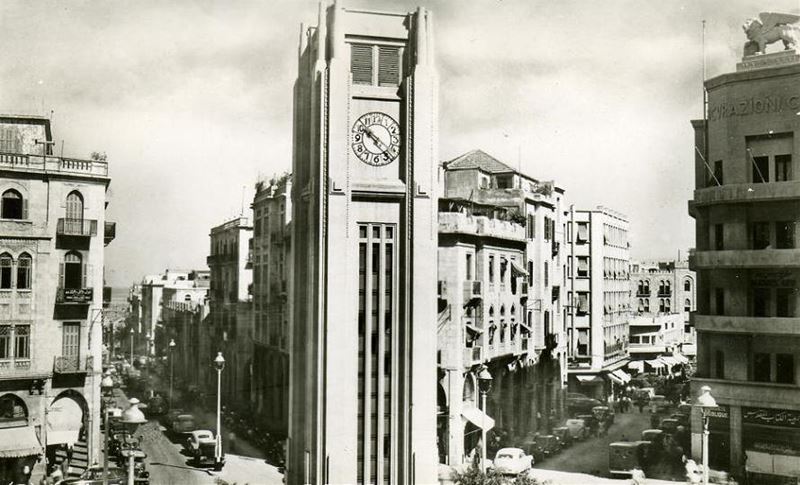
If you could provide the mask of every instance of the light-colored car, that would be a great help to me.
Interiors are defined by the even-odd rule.
[[[208,443],[215,444],[215,440],[214,433],[209,430],[194,430],[189,435],[186,441],[186,448],[189,453],[193,455],[197,453],[203,443]]]
[[[530,470],[533,464],[533,457],[526,454],[521,448],[503,448],[497,451],[493,464],[494,468],[500,473],[506,475],[517,475],[525,473]]]

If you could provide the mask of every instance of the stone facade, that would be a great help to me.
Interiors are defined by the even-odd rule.
[[[110,182],[106,160],[83,160],[52,156],[48,143],[53,144],[49,120],[36,117],[0,116],[0,295],[0,441],[20,443],[31,455],[20,458],[0,458],[0,482],[11,480],[9,473],[26,465],[33,468],[35,477],[42,474],[46,465],[54,465],[65,459],[67,446],[73,446],[71,466],[77,472],[99,458],[102,445],[99,432],[100,376],[102,369],[102,335],[104,246],[113,239],[114,224],[105,220],[106,192]],[[40,454],[46,454],[46,460],[35,461]]]
[[[745,466],[750,473],[750,483],[775,483],[787,476],[796,481],[800,464],[800,437],[795,418],[800,412],[800,362],[797,311],[800,295],[800,234],[796,224],[800,219],[799,144],[800,130],[797,113],[800,109],[800,66],[793,51],[785,51],[765,64],[743,62],[737,72],[724,74],[705,81],[709,104],[707,120],[695,120],[695,192],[688,209],[696,224],[696,251],[690,257],[690,266],[697,274],[697,310],[693,318],[697,333],[697,374],[692,386],[694,395],[707,384],[720,407],[711,421],[710,459],[712,467],[729,469],[741,474]],[[693,454],[699,457],[701,440],[701,417],[698,410],[693,417]]]

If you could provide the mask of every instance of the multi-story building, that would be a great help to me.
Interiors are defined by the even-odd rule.
[[[695,397],[706,384],[719,405],[710,422],[710,459],[712,467],[728,468],[739,476],[745,468],[750,473],[749,483],[786,483],[798,481],[800,466],[800,322],[797,311],[800,294],[800,244],[796,221],[800,220],[800,150],[797,145],[800,138],[800,56],[793,50],[744,57],[735,72],[726,73],[704,81],[708,97],[707,118],[691,122],[695,129],[695,191],[688,210],[696,223],[696,252],[690,255],[690,267],[698,274],[697,310],[693,317],[697,335],[697,372],[692,387]],[[693,454],[700,456],[702,430],[700,411],[696,410],[692,422]]]
[[[439,296],[451,307],[440,306],[440,312],[449,312],[450,325],[444,325],[448,315],[441,313],[440,350],[444,353],[440,365],[444,372],[441,380],[439,436],[449,435],[446,446],[440,437],[440,453],[452,464],[469,452],[477,435],[455,420],[460,408],[472,427],[481,426],[482,418],[474,404],[475,372],[486,363],[495,380],[489,397],[489,413],[498,427],[517,435],[547,429],[552,414],[558,419],[563,409],[563,386],[566,370],[566,353],[564,329],[564,281],[566,258],[564,254],[564,191],[550,182],[542,182],[521,173],[480,150],[473,150],[444,164],[444,199],[440,206],[440,248],[439,278],[447,288],[447,297]],[[489,293],[459,302],[468,291],[469,280]],[[499,344],[500,335],[510,336],[513,321],[515,338]],[[501,270],[508,284],[497,284],[493,282]],[[465,278],[466,265],[476,265],[471,277]],[[497,220],[498,213],[510,222]],[[447,430],[443,421],[447,410]],[[474,392],[461,393],[460,387]]]
[[[288,484],[357,483],[436,483],[437,475],[436,436],[436,337],[437,165],[438,133],[437,90],[431,14],[423,8],[409,14],[347,9],[337,3],[321,10],[317,28],[301,29],[298,78],[295,84],[292,239],[294,280],[291,349],[289,449],[286,475]]]
[[[680,313],[637,313],[630,317],[629,326],[629,350],[631,361],[627,364],[629,368],[639,373],[648,372],[659,374],[670,374],[675,367],[689,362],[687,358],[682,355],[680,351],[684,341],[684,323]]]
[[[623,215],[604,207],[588,210],[580,210],[570,207],[567,241],[569,247],[566,274],[569,283],[567,329],[569,336],[569,390],[602,399],[616,390],[615,386],[622,386],[630,380],[630,376],[622,369],[628,362],[629,318],[631,313],[629,260],[628,219]]]
[[[668,314],[680,314],[683,320],[681,325],[683,333],[681,344],[693,345],[695,341],[695,333],[690,321],[690,315],[696,308],[696,274],[688,268],[688,261],[674,261],[648,262],[631,262],[631,273],[630,277],[633,309],[635,313],[645,315]]]
[[[481,428],[486,427],[488,431],[496,426],[517,433],[524,434],[531,416],[536,414],[530,394],[533,380],[530,364],[537,356],[533,343],[531,323],[527,321],[525,311],[528,294],[527,274],[525,270],[525,229],[520,223],[509,221],[507,209],[459,199],[441,198],[439,202],[439,284],[438,355],[440,374],[438,398],[438,425],[440,462],[458,466],[478,444]],[[480,409],[477,375],[485,365],[495,380],[487,413]]]
[[[214,395],[210,391],[215,388],[216,373],[212,368],[210,363],[216,337],[214,330],[209,321],[210,303],[207,299],[191,300],[172,299],[162,304],[163,325],[167,332],[164,340],[168,347],[159,349],[159,354],[173,360],[169,363],[172,374],[174,392],[193,389],[204,392],[209,396]],[[169,347],[169,340],[175,341],[175,347]]]
[[[252,254],[254,330],[253,373],[251,388],[251,404],[261,421],[276,435],[285,437],[288,433],[289,377],[289,331],[292,314],[292,299],[289,295],[292,290],[291,199],[291,176],[286,174],[278,178],[257,184],[252,206],[254,226]]]
[[[0,482],[7,483],[28,465],[37,477],[67,457],[66,446],[72,447],[70,467],[76,473],[99,458],[102,447],[99,425],[102,330],[104,248],[113,238],[115,224],[106,220],[106,195],[109,184],[108,165],[103,155],[87,160],[54,156],[50,121],[45,118],[21,116],[0,116],[0,450]]]
[[[211,295],[210,303],[211,311],[209,323],[214,337],[211,347],[213,355],[207,355],[208,363],[214,358],[217,352],[222,352],[225,359],[225,377],[222,381],[222,394],[227,407],[242,409],[247,407],[250,394],[251,370],[253,351],[252,275],[251,250],[253,228],[246,217],[240,216],[215,227],[210,230],[210,255],[206,258],[210,269]]]

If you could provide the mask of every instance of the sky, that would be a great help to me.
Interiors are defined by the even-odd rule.
[[[111,178],[107,218],[117,222],[117,238],[107,248],[106,279],[113,286],[125,286],[167,268],[206,268],[210,228],[249,210],[256,181],[291,169],[291,107],[300,23],[316,24],[317,1],[243,1],[67,0],[53,1],[3,0],[0,4],[0,113],[51,115],[57,150],[66,156],[87,158],[93,150],[107,153]],[[631,224],[632,258],[648,260],[684,256],[694,240],[694,224],[686,209],[693,190],[693,136],[690,120],[702,117],[703,57],[707,78],[734,70],[745,40],[741,23],[764,10],[799,13],[800,0],[749,1],[519,0],[343,0],[344,6],[409,12],[421,4],[434,13],[440,101],[440,157],[446,161],[477,147],[540,180],[553,180],[566,191],[567,201],[582,209],[602,205],[626,214]],[[702,20],[706,21],[704,57]]]

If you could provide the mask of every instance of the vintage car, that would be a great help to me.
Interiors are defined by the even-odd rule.
[[[640,441],[632,442],[625,441],[621,442],[614,442],[609,444],[609,472],[613,475],[631,475],[634,468],[644,469],[648,445],[647,442]]]
[[[536,435],[533,441],[527,444],[528,447],[526,451],[533,456],[535,461],[541,461],[550,456],[557,454],[561,449],[561,441],[554,435]]]
[[[185,448],[189,454],[194,455],[202,443],[209,443],[215,444],[216,440],[213,432],[209,430],[194,430],[190,432],[184,444]]]
[[[170,427],[170,431],[175,434],[178,435],[190,433],[197,429],[196,421],[193,415],[189,414],[181,414],[176,417],[172,422]]]
[[[646,429],[642,431],[641,436],[642,441],[648,441],[652,443],[651,448],[657,449],[663,446],[663,431],[660,429]]]
[[[86,470],[77,478],[72,478],[58,481],[55,485],[102,485],[104,482],[104,471],[102,466],[92,466]],[[127,473],[125,469],[112,466],[108,466],[108,485],[127,485]]]
[[[588,430],[588,434],[591,435],[595,434],[597,431],[599,423],[593,414],[581,414],[576,416],[577,419],[582,419],[584,422]]]
[[[690,426],[690,415],[679,412],[677,413],[673,413],[670,417],[673,419],[677,420],[681,426],[688,427]]]
[[[671,405],[669,401],[662,395],[655,395],[650,398],[650,403],[651,413],[656,413],[665,414],[668,412]]]
[[[156,394],[147,401],[146,413],[148,417],[154,416],[158,416],[162,415],[167,412],[167,408],[168,408],[166,400],[160,394]]]
[[[160,417],[161,423],[165,428],[170,429],[173,421],[179,416],[183,414],[188,414],[183,409],[173,408],[168,412]]]
[[[573,442],[573,438],[568,427],[566,426],[553,428],[553,433],[559,441],[561,449],[571,446]]]
[[[571,416],[576,416],[580,414],[586,414],[590,413],[593,407],[602,405],[602,402],[596,399],[585,397],[576,398],[566,398],[566,405],[568,412]]]
[[[680,423],[675,419],[668,418],[666,419],[662,419],[659,427],[664,433],[669,434],[675,434]]]
[[[190,435],[186,442],[187,452],[191,455],[194,466],[214,465],[218,465],[217,470],[224,464],[224,456],[220,463],[216,463],[215,454],[216,456],[216,440],[213,433],[207,430],[195,430]]]
[[[569,433],[573,440],[583,440],[589,436],[589,430],[587,426],[585,421],[582,419],[572,418],[574,419],[567,419],[565,424],[569,431]]]
[[[615,414],[613,409],[607,406],[596,406],[592,408],[592,413],[598,421],[606,421],[609,423],[614,423],[615,418]]]
[[[682,414],[691,415],[692,407],[692,405],[687,403],[682,403],[677,406],[677,412]]]
[[[532,467],[534,460],[532,456],[527,454],[520,448],[503,448],[497,451],[493,464],[494,469],[501,474],[506,475],[519,475],[525,473]]]

